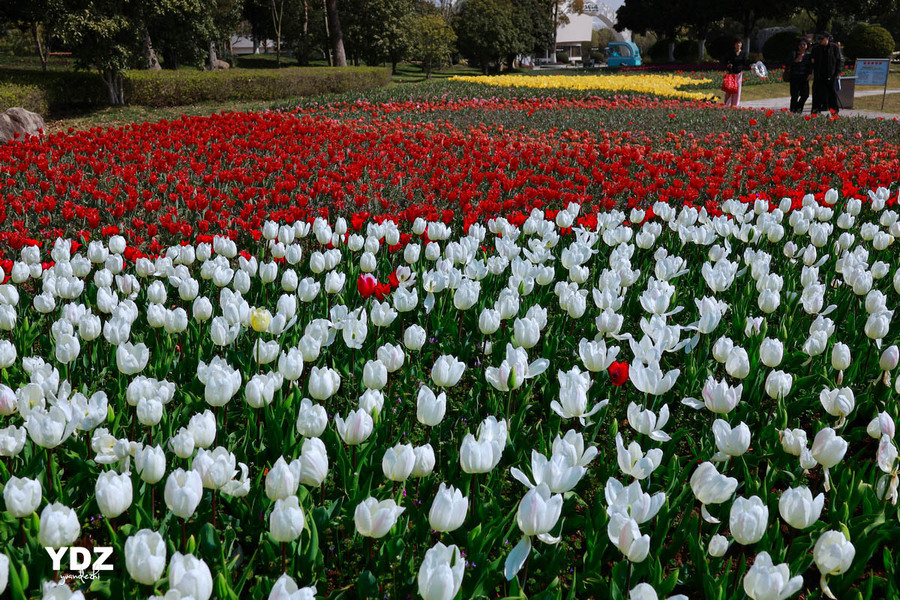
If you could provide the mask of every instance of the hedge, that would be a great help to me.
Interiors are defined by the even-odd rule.
[[[296,67],[287,69],[255,69],[251,72],[240,70],[211,72],[191,71],[129,71],[124,82],[125,99],[129,103],[156,107],[185,105],[206,101],[242,101],[255,100],[266,101],[331,93],[368,90],[385,85],[391,81],[390,69],[375,67],[335,68],[317,67]]]
[[[102,106],[108,102],[103,82],[98,73],[71,71],[47,71],[20,69],[0,69],[0,83],[39,89],[44,98],[44,110],[57,111],[73,108],[86,108],[96,106]]]
[[[157,107],[187,105],[207,101],[269,101],[287,98],[373,89],[388,84],[391,78],[390,69],[375,67],[328,68],[324,67],[215,71],[126,71],[124,82],[125,101],[129,104]],[[41,112],[108,105],[105,86],[98,74],[87,72],[50,72],[10,69],[0,69],[0,107],[8,102],[29,102]],[[42,100],[35,99],[40,95],[44,96]]]
[[[9,83],[0,83],[0,113],[12,107],[21,107],[32,112],[40,114],[45,114],[48,109],[48,104],[45,92],[36,86],[11,84]]]

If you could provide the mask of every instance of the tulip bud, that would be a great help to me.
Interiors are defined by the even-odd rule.
[[[465,563],[456,545],[447,546],[439,542],[427,551],[418,572],[418,591],[424,600],[445,600],[456,597],[461,587],[465,567]]]
[[[35,512],[42,500],[42,488],[40,483],[37,479],[20,478],[12,476],[4,486],[3,491],[3,495],[6,509],[13,517],[22,518],[29,516]]]
[[[365,537],[378,538],[384,537],[396,523],[398,517],[404,512],[405,508],[398,506],[392,498],[379,502],[375,498],[369,497],[357,506],[354,513],[354,520],[357,531]]]
[[[133,488],[129,473],[118,474],[112,471],[104,471],[98,477],[95,490],[96,499],[101,512],[106,518],[114,518],[120,515],[131,505],[133,496]]]
[[[201,477],[198,472],[193,470],[187,471],[180,468],[171,473],[167,478],[164,497],[167,507],[177,516],[185,520],[191,517],[202,499],[203,491],[203,485]]]
[[[459,528],[465,520],[468,508],[468,498],[463,496],[459,490],[451,486],[441,483],[429,513],[429,521],[432,529],[442,532],[450,532]]]
[[[759,497],[753,496],[748,499],[739,497],[733,502],[729,522],[730,530],[735,541],[743,545],[750,545],[759,541],[765,533],[768,517],[768,508]]]
[[[708,547],[708,553],[713,557],[721,557],[726,553],[730,545],[727,539],[723,535],[715,534],[710,540]]]
[[[161,578],[166,566],[166,544],[162,536],[157,532],[147,529],[142,529],[135,534],[127,538],[125,544],[125,552],[126,568],[132,579],[139,583],[146,585],[153,585]]]
[[[74,545],[80,534],[81,528],[74,510],[56,501],[56,503],[46,505],[40,516],[40,525],[38,535],[38,540],[41,546],[57,549],[66,546]]]
[[[168,581],[170,590],[176,590],[180,594],[179,598],[192,598],[196,600],[209,600],[213,591],[213,580],[208,565],[202,560],[190,554],[184,555],[177,551],[172,557],[168,570]]]
[[[797,529],[805,529],[811,526],[819,519],[824,503],[824,495],[821,493],[813,499],[811,491],[807,487],[787,488],[781,495],[779,501],[779,511],[783,520],[789,525]]]
[[[154,484],[160,481],[165,474],[166,464],[165,455],[161,446],[158,445],[154,447],[146,446],[139,449],[135,452],[135,460],[136,470],[143,481],[149,484]]]
[[[783,346],[780,340],[771,338],[766,338],[761,342],[760,349],[760,359],[766,366],[772,368],[776,367],[781,363],[783,355]]]

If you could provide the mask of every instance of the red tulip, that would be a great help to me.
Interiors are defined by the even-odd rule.
[[[374,276],[367,273],[359,275],[357,282],[357,288],[360,295],[364,298],[370,298],[376,290],[378,283]]]
[[[622,362],[614,361],[608,369],[611,379],[612,384],[616,386],[621,386],[629,379],[629,364],[626,362]]]

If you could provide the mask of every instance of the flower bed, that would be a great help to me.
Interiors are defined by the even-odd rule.
[[[90,238],[105,229],[123,234],[136,251],[155,253],[164,245],[202,240],[220,232],[246,244],[258,237],[261,223],[268,218],[291,221],[319,216],[372,214],[409,222],[420,216],[470,222],[535,207],[561,208],[571,201],[601,207],[648,206],[657,200],[713,206],[727,199],[790,198],[798,202],[807,193],[820,195],[833,186],[850,196],[872,187],[891,185],[898,170],[898,130],[888,123],[824,118],[799,121],[783,114],[727,110],[711,104],[634,97],[435,99],[401,99],[392,102],[311,104],[294,113],[232,114],[54,136],[0,147],[1,240],[14,251],[31,239]],[[446,122],[447,127],[435,128],[434,120]],[[372,96],[385,101],[385,91]]]
[[[515,87],[584,90],[598,90],[620,92],[630,92],[651,95],[702,100],[711,99],[708,94],[678,89],[684,86],[710,83],[710,81],[674,75],[643,74],[638,76],[620,75],[583,75],[577,76],[555,75],[541,76],[537,75],[525,76],[520,75],[496,76],[453,76],[449,81],[462,81],[500,87]]]
[[[213,116],[13,142],[0,149],[4,256],[0,264],[0,484],[0,589],[15,598],[220,599],[573,597],[578,598],[897,598],[898,411],[900,340],[894,312],[900,292],[897,127],[892,123],[732,110],[702,102],[553,90],[497,90],[497,96],[462,98],[451,84],[412,98],[407,90],[379,90],[354,101],[309,102],[295,111]]]

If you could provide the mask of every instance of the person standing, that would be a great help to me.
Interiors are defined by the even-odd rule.
[[[725,74],[736,74],[737,82],[737,88],[736,92],[730,93],[726,92],[723,103],[727,106],[739,107],[740,101],[742,82],[742,76],[743,72],[749,69],[748,61],[742,52],[742,40],[739,38],[735,38],[733,48],[733,54],[725,60]]]
[[[805,38],[798,41],[797,49],[792,53],[791,58],[786,68],[790,68],[790,111],[797,114],[801,114],[809,95],[809,82],[811,75],[811,57],[808,51],[808,44]]]
[[[831,111],[838,112],[839,108],[837,97],[836,85],[843,66],[842,54],[839,47],[831,43],[831,35],[827,32],[823,32],[818,35],[818,43],[813,49],[811,58],[813,75],[812,106],[812,113],[816,114],[823,111]]]

